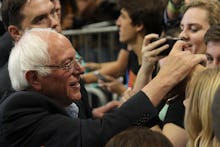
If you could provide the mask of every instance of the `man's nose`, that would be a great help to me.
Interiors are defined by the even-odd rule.
[[[78,65],[73,66],[72,69],[71,73],[74,75],[83,74],[85,71],[84,67],[79,63],[76,64]]]
[[[58,25],[60,23],[57,15],[58,14],[54,14],[52,17],[51,15],[49,16],[50,22],[50,27],[55,29]]]
[[[116,21],[116,25],[119,26],[120,26],[120,16],[119,16]]]

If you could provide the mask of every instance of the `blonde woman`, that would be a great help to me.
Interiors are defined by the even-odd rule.
[[[220,145],[216,138],[213,134],[214,134],[212,127],[212,122],[211,107],[213,100],[214,95],[217,89],[220,84],[220,69],[218,68],[214,68],[212,69],[207,69],[193,77],[189,84],[187,85],[186,94],[186,99],[184,102],[186,108],[185,121],[185,127],[188,137],[188,147],[220,147]]]

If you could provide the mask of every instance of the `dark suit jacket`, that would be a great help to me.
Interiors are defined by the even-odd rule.
[[[21,91],[23,92],[17,92],[9,96],[0,106],[0,146],[9,146],[16,147],[21,146],[30,147],[28,146],[38,147],[42,145],[52,147],[98,147],[103,146],[115,134],[129,127],[134,123],[139,122],[141,125],[148,122],[152,118],[157,115],[157,112],[147,97],[143,92],[139,92],[119,108],[112,113],[105,114],[102,120],[80,119],[73,119],[69,117],[65,110],[53,101],[52,99],[35,92]]]
[[[0,36],[1,36],[5,33],[5,29],[2,21],[0,19]]]
[[[2,97],[4,97],[10,93],[12,92],[11,84],[8,71],[8,65],[7,67],[8,60],[10,53],[11,50],[13,46],[13,41],[9,33],[7,31],[0,39],[0,102],[2,99]]]
[[[14,45],[13,44],[13,40],[12,38],[8,32],[7,33],[6,31],[2,37],[0,37],[0,68],[2,68],[8,61],[9,55],[11,50]]]

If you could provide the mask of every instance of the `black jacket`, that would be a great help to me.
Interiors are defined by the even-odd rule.
[[[69,117],[65,110],[53,101],[52,99],[35,92],[21,91],[23,92],[17,92],[9,96],[0,106],[0,146],[9,146],[16,147],[20,146],[31,147],[43,146],[54,147],[93,147],[101,147],[114,135],[138,122],[141,126],[157,115],[157,111],[153,106],[146,95],[142,92],[140,92],[135,95],[119,108],[112,113],[105,114],[103,118],[99,120],[85,119],[73,119]]]
[[[8,61],[11,50],[14,45],[13,44],[13,40],[8,32],[7,32],[1,37],[0,38],[0,100],[1,102],[2,98],[6,96],[13,91],[11,87],[11,84],[8,71]]]

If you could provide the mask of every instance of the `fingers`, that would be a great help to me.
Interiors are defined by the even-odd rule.
[[[170,45],[166,44],[165,43],[167,39],[165,38],[159,39],[152,42],[151,40],[160,37],[156,34],[152,34],[145,36],[144,41],[142,48],[142,54],[145,54],[146,53],[153,57],[158,56],[162,51],[166,50],[169,46]]]
[[[106,89],[111,92],[111,89],[113,88],[111,88],[113,84],[113,86],[116,85],[115,82],[118,81],[114,78],[108,75],[102,75],[105,79],[105,81],[104,81],[100,79],[98,80],[99,86],[104,88],[105,89]]]
[[[206,55],[202,54],[194,54],[195,58],[194,56],[193,61],[195,64],[195,65],[201,63],[207,62],[207,58]]]
[[[118,101],[114,101],[116,100],[112,101],[111,101],[106,104],[106,111],[108,111],[119,106],[121,103]]]
[[[90,70],[94,70],[99,69],[101,68],[99,63],[89,62],[85,64],[84,67],[85,68]]]
[[[169,76],[172,77],[173,82],[176,83],[177,83],[182,80],[192,71],[194,67],[200,63],[205,61],[206,60],[206,56],[201,54],[193,54],[189,51],[178,51],[174,54],[172,54],[168,56],[161,67],[161,69],[159,73],[163,73],[161,74],[166,76],[165,77]]]
[[[123,96],[121,100],[122,102],[126,102],[129,98],[133,96],[136,92],[131,89],[132,88],[127,88],[127,89],[123,94]]]
[[[143,49],[150,51],[155,50],[157,48],[165,47],[164,46],[163,44],[166,42],[166,38],[163,38],[149,43],[147,45],[143,46]],[[168,46],[167,43],[165,46],[167,46],[166,48],[168,48]]]
[[[168,44],[160,46],[162,45],[160,44],[164,44],[166,42],[166,38],[162,38],[164,39],[160,39],[151,43],[147,45],[142,48],[142,64],[153,65],[159,60],[165,56],[160,56],[160,53],[167,49],[168,49],[169,45]],[[150,38],[148,35],[146,38]]]
[[[149,44],[152,39],[155,38],[159,38],[159,35],[157,34],[148,34],[150,35],[146,35],[144,38],[143,45],[142,44],[143,47]]]
[[[174,44],[174,45],[170,53],[171,54],[172,54],[178,51],[183,51],[186,46],[188,46],[190,45],[185,42],[186,41],[179,40]]]
[[[107,75],[103,75],[105,79],[109,82],[111,82],[115,80],[115,78],[111,76]]]

